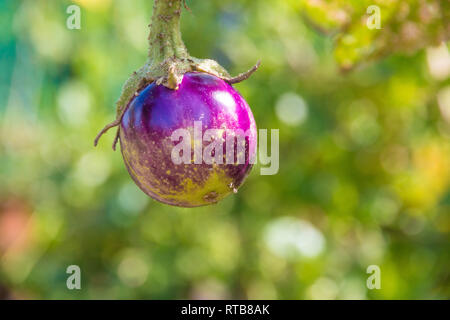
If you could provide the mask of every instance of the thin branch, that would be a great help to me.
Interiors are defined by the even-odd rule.
[[[98,146],[98,142],[102,135],[104,134],[110,129],[116,126],[119,126],[121,122],[123,116],[127,108],[123,108],[123,109],[120,114],[116,119],[116,120],[106,125],[97,135],[94,141],[94,146]],[[118,128],[113,144],[113,149],[115,152],[115,147],[119,137],[119,130]]]
[[[116,120],[106,125],[97,135],[94,141],[94,146],[97,146],[98,144],[98,142],[102,135],[104,134],[110,129],[114,127],[119,125],[121,120],[117,119]]]
[[[116,135],[113,142],[112,147],[113,150],[116,151],[116,146],[119,139],[120,130],[120,126],[117,128]]]
[[[242,73],[237,76],[230,78],[223,78],[224,80],[230,84],[238,83],[243,81],[247,79],[258,69],[261,64],[261,63],[260,59],[251,69],[246,72]]]

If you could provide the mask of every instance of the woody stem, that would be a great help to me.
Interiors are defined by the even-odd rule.
[[[169,58],[177,58],[184,59],[190,57],[182,40],[180,29],[180,21],[182,4],[182,0],[154,0],[153,12],[150,29],[149,39],[149,57],[152,64],[153,65],[159,64]]]

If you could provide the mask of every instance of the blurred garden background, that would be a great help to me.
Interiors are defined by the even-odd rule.
[[[258,128],[280,129],[280,169],[276,176],[260,176],[258,164],[238,193],[213,206],[191,209],[175,208],[155,202],[138,189],[127,173],[120,152],[112,152],[113,131],[105,135],[96,149],[92,142],[98,131],[115,117],[115,102],[127,77],[146,62],[148,29],[153,0],[0,0],[0,299],[189,299],[450,299],[450,56],[449,52],[450,16],[449,1],[313,0],[187,0],[190,11],[182,11],[182,31],[184,42],[193,56],[216,59],[233,74],[241,73],[261,58],[262,66],[248,81],[235,85],[252,108]],[[81,269],[81,290],[66,289],[66,267],[77,264]],[[81,7],[81,29],[68,30],[66,8],[73,3]],[[381,290],[369,290],[366,285],[368,265],[378,265],[381,270]],[[375,4],[381,8],[381,29],[368,29],[366,7]]]

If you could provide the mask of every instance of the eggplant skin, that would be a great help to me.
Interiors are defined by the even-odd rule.
[[[131,99],[122,118],[120,126],[120,143],[124,162],[132,178],[142,191],[154,199],[166,204],[183,207],[196,207],[216,203],[231,193],[236,192],[250,172],[257,147],[257,130],[251,109],[243,98],[230,84],[215,76],[204,73],[191,72],[185,74],[177,91],[152,82]],[[226,134],[224,134],[223,152],[224,160],[218,163],[210,163],[203,161],[194,161],[194,147],[191,148],[191,163],[175,164],[171,157],[173,148],[179,143],[171,138],[174,130],[183,129],[190,133],[191,144],[205,148],[211,143],[208,139],[195,142],[194,130],[200,122],[202,137],[207,129],[219,129],[226,133],[231,132],[245,132],[245,161],[237,161],[237,155],[234,162],[230,163],[225,160],[226,150]],[[238,139],[234,139],[232,148],[237,152]]]

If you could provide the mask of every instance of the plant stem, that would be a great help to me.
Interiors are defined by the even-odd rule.
[[[154,0],[153,13],[150,29],[149,42],[149,56],[150,60],[153,65],[160,63],[170,58],[175,58],[184,59],[190,57],[182,40],[180,29],[180,18],[181,14],[182,0]]]

